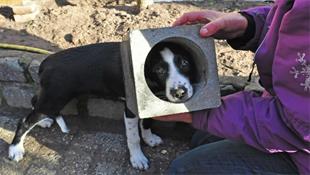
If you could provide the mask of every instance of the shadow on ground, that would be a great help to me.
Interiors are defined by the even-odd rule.
[[[162,127],[159,134],[163,136],[164,144],[155,148],[151,148],[142,143],[143,149],[146,155],[150,160],[151,164],[151,168],[147,171],[139,171],[132,168],[129,163],[129,156],[126,144],[126,138],[124,132],[124,127],[122,121],[117,121],[109,119],[101,119],[92,117],[70,116],[64,117],[71,130],[70,134],[65,134],[61,133],[60,129],[55,125],[48,129],[36,128],[30,133],[25,142],[26,153],[24,158],[21,162],[17,163],[8,160],[7,156],[8,144],[13,137],[13,133],[19,117],[9,116],[0,116],[0,171],[5,174],[162,174],[172,160],[178,155],[188,149],[188,145],[190,132],[186,133],[187,137],[183,137],[184,131],[183,126],[175,127],[168,126]],[[157,127],[161,124],[156,123]]]

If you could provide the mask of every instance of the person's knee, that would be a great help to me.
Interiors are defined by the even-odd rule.
[[[211,134],[207,132],[198,130],[193,134],[191,142],[191,148],[195,148],[202,145],[209,143],[215,142],[218,141],[223,140],[223,138],[218,137]]]
[[[166,173],[167,175],[182,174],[187,174],[188,170],[189,171],[186,165],[186,161],[185,163],[182,159],[175,159],[175,160],[171,162],[170,166],[168,168]]]

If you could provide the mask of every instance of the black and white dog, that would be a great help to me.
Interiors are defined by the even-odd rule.
[[[124,99],[125,95],[122,67],[119,42],[111,42],[84,46],[65,50],[48,56],[42,63],[39,68],[40,84],[40,89],[37,95],[33,97],[32,102],[33,108],[30,114],[19,121],[13,141],[9,148],[9,158],[16,161],[20,161],[23,157],[24,153],[24,149],[23,145],[24,139],[31,129],[38,125],[44,128],[50,127],[55,119],[63,133],[68,133],[69,131],[60,112],[67,103],[73,98],[83,94],[92,94],[100,96],[107,99]],[[189,54],[182,48],[168,43],[164,43],[154,47],[148,57],[145,69],[145,74],[149,85],[153,92],[157,92],[164,91],[167,100],[173,102],[182,102],[188,100],[193,94],[192,78],[193,72],[193,64]],[[151,119],[146,119],[139,121],[138,117],[126,108],[124,112],[124,119],[126,128],[127,142],[130,154],[130,160],[133,167],[140,169],[149,169],[148,160],[144,155],[140,146],[139,125],[141,129],[141,135],[146,144],[153,147],[162,143],[161,138],[151,132],[150,125]],[[149,57],[155,57],[150,60]]]

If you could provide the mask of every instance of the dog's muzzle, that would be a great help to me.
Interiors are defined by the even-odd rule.
[[[178,86],[174,88],[170,88],[170,97],[171,97],[173,98],[168,98],[170,101],[175,102],[184,102],[189,99],[192,95],[192,90],[182,85],[180,86]]]
[[[183,86],[180,86],[176,88],[171,88],[170,91],[170,93],[172,96],[173,97],[181,100],[182,98],[186,97],[187,93],[187,89]]]

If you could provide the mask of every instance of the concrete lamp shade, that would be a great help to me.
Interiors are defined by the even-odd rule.
[[[214,42],[212,38],[201,38],[199,35],[200,25],[188,25],[175,27],[154,29],[136,30],[131,31],[123,42],[121,47],[123,70],[126,90],[126,100],[127,106],[133,113],[141,118],[148,118],[200,110],[208,108],[214,108],[220,106],[220,92]],[[145,62],[148,55],[152,48],[157,44],[163,42],[167,42],[177,44],[188,50],[191,54],[194,61],[197,73],[197,81],[194,85],[194,93],[192,97],[183,103],[175,103],[163,100],[153,94],[146,82],[144,71]]]

